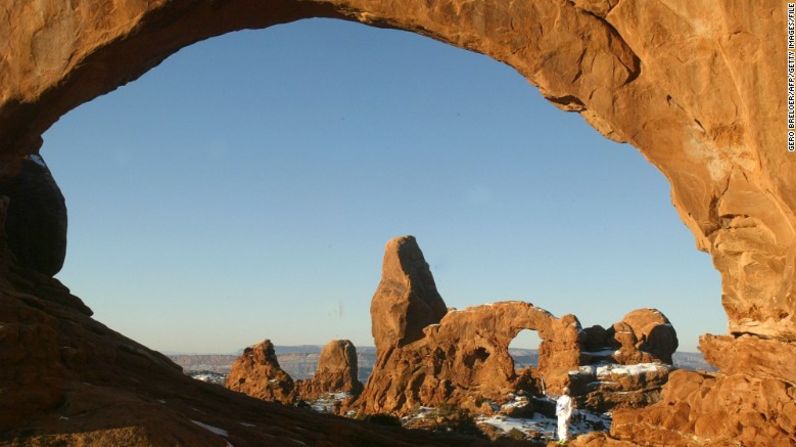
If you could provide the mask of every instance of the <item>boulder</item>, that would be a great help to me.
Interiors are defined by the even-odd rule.
[[[599,326],[594,326],[584,329],[582,335],[582,343],[584,348],[582,364],[592,364],[607,362],[630,364],[656,362],[672,364],[672,355],[678,347],[678,341],[675,329],[663,313],[656,309],[643,308],[635,310],[629,313],[619,322],[615,323],[606,330]]]
[[[296,389],[301,399],[312,400],[329,393],[345,393],[355,397],[361,393],[363,386],[358,379],[357,353],[354,344],[348,340],[331,340],[321,351],[316,372],[311,379],[296,381]]]
[[[294,381],[280,366],[275,353],[273,345],[270,340],[265,340],[259,344],[245,348],[243,353],[232,365],[225,384],[228,389],[246,394],[262,400],[279,402],[283,404],[293,404],[297,397]]]
[[[622,353],[618,354],[617,359],[626,364],[641,362],[637,360],[650,361],[647,359],[656,360],[668,364],[672,364],[672,355],[678,347],[676,332],[668,319],[663,313],[656,309],[643,308],[635,310],[624,316],[623,320],[619,323],[624,329],[632,332],[635,342],[630,347],[620,341]],[[625,336],[617,333],[620,340]]]
[[[15,257],[17,266],[30,269],[52,277],[62,269],[66,253],[67,212],[64,198],[49,169],[40,155],[31,155],[22,161],[19,172],[12,176],[0,178],[0,195],[7,196],[10,200],[7,211],[5,227],[8,245]]]

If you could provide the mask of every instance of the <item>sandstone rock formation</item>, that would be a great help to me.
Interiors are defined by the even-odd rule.
[[[614,324],[607,330],[599,326],[594,326],[584,329],[584,338],[582,342],[584,348],[582,364],[590,364],[602,362],[611,362],[623,364],[631,364],[657,362],[661,363],[672,364],[672,355],[676,350],[679,344],[675,330],[666,316],[658,310],[645,308],[635,310],[625,315],[621,321]]]
[[[266,9],[245,0],[237,0],[218,5],[175,5],[165,1],[120,3],[109,0],[94,0],[77,4],[48,0],[32,10],[24,0],[12,0],[4,9],[8,22],[19,25],[0,29],[0,40],[8,43],[0,58],[0,139],[7,169],[40,146],[42,133],[66,111],[136,78],[183,46],[211,36],[244,28],[258,28],[308,17],[335,17],[418,32],[458,46],[478,51],[511,65],[528,78],[557,107],[579,113],[608,138],[632,143],[670,179],[675,207],[694,234],[699,248],[710,252],[723,276],[724,302],[733,332],[758,334],[790,341],[796,340],[796,314],[790,289],[792,249],[795,198],[793,180],[796,166],[786,149],[784,134],[768,129],[786,114],[780,84],[785,72],[784,41],[768,37],[786,25],[780,1],[766,0],[747,7],[730,2],[675,0],[651,4],[637,1],[607,2],[558,0],[510,2],[491,0],[476,3],[455,1],[410,4],[371,0],[279,1]],[[693,55],[686,61],[681,60],[683,54]],[[106,11],[101,17],[89,12]]]
[[[600,412],[604,412],[624,407],[645,407],[659,401],[662,387],[667,383],[669,375],[673,368],[669,365],[654,363],[643,363],[632,365],[625,365],[611,364],[582,366],[569,374],[570,383],[569,387],[572,395],[577,399],[579,408],[586,408]]]
[[[618,438],[628,440],[643,439],[647,443],[670,446],[691,445],[695,438],[706,440],[702,445],[717,446],[738,445],[771,446],[792,446],[796,427],[796,392],[792,386],[775,379],[762,379],[743,374],[715,375],[680,370],[672,373],[659,403],[643,410],[615,410],[611,434]]]
[[[67,215],[65,202],[61,193],[42,157],[34,154],[27,157],[22,163],[18,174],[0,180],[0,194],[10,198],[6,221],[6,230],[9,247],[15,256],[18,266],[34,270],[43,274],[53,276],[62,268],[66,253]]]
[[[423,327],[436,323],[447,313],[447,307],[437,291],[433,278],[414,237],[408,236],[389,241],[384,256],[381,281],[371,303],[371,319],[379,324],[372,324],[372,331],[377,352],[381,352],[392,346],[403,346],[423,337]]]
[[[620,353],[615,355],[615,359],[620,363],[626,364],[656,361],[661,361],[668,364],[672,364],[672,354],[676,351],[679,344],[675,330],[666,316],[656,309],[639,309],[626,314],[621,323],[630,330],[636,341],[632,346],[620,343]]]
[[[357,353],[354,344],[348,340],[332,340],[322,349],[315,374],[311,379],[296,381],[296,388],[299,396],[305,400],[312,400],[328,393],[345,393],[355,396],[359,395],[363,389],[363,385],[358,379]]]
[[[393,346],[379,353],[373,372],[360,399],[365,411],[403,414],[416,405],[454,405],[477,411],[486,400],[500,401],[519,387],[533,393],[539,393],[542,386],[534,381],[522,381],[523,377],[515,372],[513,361],[508,351],[509,344],[520,331],[526,329],[538,330],[542,339],[539,368],[549,388],[560,389],[566,382],[568,371],[578,366],[578,329],[574,315],[559,319],[526,302],[512,301],[451,311],[437,324],[427,327],[425,337],[405,347]]]
[[[540,394],[543,390],[555,394],[574,379],[573,394],[590,407],[604,411],[617,406],[644,406],[656,401],[671,368],[663,365],[653,365],[640,368],[641,374],[619,374],[619,368],[603,377],[603,373],[570,374],[584,364],[670,362],[677,345],[676,333],[666,317],[655,309],[639,309],[628,314],[609,331],[595,326],[584,331],[574,314],[559,318],[526,302],[510,301],[448,311],[441,319],[428,319],[428,306],[408,306],[409,297],[419,303],[434,302],[444,306],[426,262],[414,238],[406,236],[391,240],[386,244],[382,277],[371,306],[372,326],[377,348],[377,360],[364,392],[355,405],[367,413],[386,413],[404,414],[419,406],[456,406],[476,412],[490,411],[485,403],[505,400],[508,395],[519,390],[532,394]],[[508,350],[511,341],[524,329],[537,330],[541,341],[538,368],[529,368],[518,373]],[[397,322],[426,321],[422,336],[408,343]],[[414,264],[420,268],[395,268]]]
[[[324,412],[336,413],[343,408],[354,398],[360,394],[363,388],[357,377],[357,354],[354,345],[348,340],[332,340],[322,349],[315,374],[311,378],[295,381],[281,367],[275,353],[274,347],[270,340],[266,340],[256,345],[246,348],[240,356],[234,361],[226,378],[225,388],[268,402],[278,402],[285,405],[294,405],[305,406],[308,402],[314,406],[324,407]]]
[[[259,344],[245,348],[243,353],[232,365],[226,380],[226,387],[231,390],[243,393],[262,400],[280,402],[284,404],[291,404],[295,402],[297,395],[293,379],[281,369],[272,344],[270,340],[265,340]]]
[[[632,144],[665,175],[672,188],[672,203],[696,240],[697,248],[709,253],[722,277],[722,303],[729,318],[729,336],[703,341],[701,347],[707,356],[728,369],[704,381],[690,374],[667,385],[670,401],[633,417],[663,420],[687,443],[705,444],[714,439],[684,416],[687,393],[696,385],[742,408],[755,408],[764,418],[731,416],[751,445],[773,445],[764,439],[769,432],[796,444],[796,429],[778,423],[779,406],[757,406],[770,390],[776,403],[779,388],[790,394],[794,384],[789,366],[796,338],[796,232],[796,163],[788,148],[784,128],[786,116],[786,16],[784,2],[769,0],[754,2],[689,0],[643,1],[558,0],[401,2],[378,0],[275,0],[266,7],[248,0],[217,2],[87,0],[82,2],[9,0],[0,7],[7,25],[0,28],[0,167],[6,177],[16,175],[23,160],[42,144],[41,135],[58,118],[80,104],[137,78],[180,48],[207,37],[245,28],[259,28],[309,17],[333,17],[416,32],[456,46],[481,52],[518,70],[558,108],[578,113],[607,138]],[[63,288],[43,279],[18,276],[13,285],[6,277],[3,290],[24,294],[30,304],[57,295],[62,304],[22,305],[23,298],[3,302],[12,322],[34,329],[6,339],[12,356],[3,364],[6,377],[30,377],[25,371],[46,371],[51,380],[65,375],[58,365],[19,347],[29,342],[58,351],[66,335],[57,342],[53,333],[86,333],[91,341],[92,321]],[[622,436],[643,444],[660,438],[642,425],[627,426]],[[84,345],[100,368],[119,362]],[[49,401],[44,393],[24,401],[20,395],[4,399],[7,405]],[[147,392],[110,380],[107,389],[125,389],[137,400]],[[734,390],[721,384],[754,383]],[[116,352],[107,335],[100,345]],[[117,408],[122,398],[106,396]],[[141,414],[141,408],[128,408],[132,414]],[[193,434],[182,425],[188,440]],[[152,377],[139,368],[140,377]]]
[[[377,349],[377,360],[365,390],[358,400],[358,406],[367,413],[383,413],[405,414],[417,405],[454,405],[476,411],[485,400],[500,400],[516,389],[520,380],[508,351],[509,343],[524,329],[538,330],[541,339],[539,368],[551,387],[560,389],[565,383],[568,371],[577,367],[580,357],[579,341],[580,325],[572,314],[560,319],[530,304],[518,301],[504,302],[435,314],[435,318],[429,318],[429,306],[410,306],[406,302],[433,303],[440,309],[446,308],[416,241],[410,235],[390,240],[386,246],[381,280],[372,300],[372,327]],[[403,322],[425,322],[421,336],[408,338],[402,328],[419,326]],[[539,392],[536,383],[525,381],[531,392]]]
[[[581,363],[582,367],[569,373],[570,391],[582,407],[602,412],[619,407],[645,407],[660,400],[662,386],[666,384],[672,368],[672,354],[676,351],[678,344],[676,332],[667,317],[659,310],[646,308],[632,311],[607,330],[598,325],[583,329]]]

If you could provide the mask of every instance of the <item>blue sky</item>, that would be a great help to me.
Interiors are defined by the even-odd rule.
[[[672,320],[679,334],[681,350],[695,351],[699,333],[725,333],[726,319],[720,304],[720,277],[672,208],[666,179],[633,148],[604,139],[577,114],[559,112],[513,69],[488,58],[407,33],[330,20],[309,20],[262,30],[228,34],[185,48],[136,81],[68,113],[46,133],[42,152],[66,196],[70,214],[68,257],[60,278],[94,310],[97,320],[155,349],[174,352],[231,352],[268,337],[279,345],[322,344],[333,338],[348,338],[360,345],[371,345],[369,303],[379,279],[384,243],[393,236],[415,234],[448,306],[459,307],[508,299],[524,299],[557,314],[575,313],[584,325],[609,325],[638,307],[658,307]]]

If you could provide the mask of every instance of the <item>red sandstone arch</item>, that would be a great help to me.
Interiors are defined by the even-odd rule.
[[[83,2],[8,0],[0,9],[0,111],[0,153],[4,173],[13,172],[22,156],[38,150],[42,133],[66,112],[139,76],[179,49],[204,38],[244,28],[260,28],[309,17],[331,17],[411,31],[484,54],[513,66],[560,109],[577,112],[606,137],[634,145],[664,174],[672,185],[672,202],[695,238],[698,249],[709,252],[722,276],[722,302],[728,316],[731,336],[703,338],[701,349],[729,374],[796,385],[796,373],[791,366],[796,356],[796,246],[794,239],[796,192],[796,154],[787,153],[784,130],[785,109],[785,15],[782,1],[749,2],[594,0],[438,0],[269,0],[194,1],[190,0],[88,0]]]
[[[7,5],[3,14],[13,26],[0,28],[0,40],[9,43],[0,54],[0,149],[8,169],[17,156],[37,150],[41,134],[62,115],[78,105],[133,80],[182,47],[202,39],[238,29],[264,27],[309,17],[332,17],[412,31],[488,55],[517,69],[560,109],[576,111],[607,137],[633,144],[671,181],[673,203],[696,238],[698,249],[709,251],[723,277],[723,301],[733,332],[758,334],[789,341],[796,340],[796,305],[790,286],[794,270],[794,220],[796,164],[788,156],[783,139],[768,130],[768,123],[780,122],[784,108],[770,80],[785,63],[779,58],[766,58],[777,50],[775,39],[765,39],[761,28],[783,23],[776,14],[762,22],[759,18],[780,3],[768,1],[753,9],[761,14],[736,14],[730,5],[701,4],[680,0],[669,6],[639,2],[597,2],[556,0],[401,2],[365,0],[279,0],[266,3],[250,0],[220,2],[104,0],[74,3],[50,0],[34,11],[25,0],[16,0]],[[678,62],[686,51],[692,57]]]

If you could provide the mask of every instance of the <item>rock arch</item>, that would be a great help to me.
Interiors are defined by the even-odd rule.
[[[723,303],[729,317],[731,332],[757,334],[785,341],[796,341],[796,306],[792,289],[796,251],[793,243],[796,165],[786,152],[784,138],[766,129],[784,115],[784,107],[771,80],[784,69],[784,61],[774,56],[779,40],[766,38],[764,29],[780,29],[785,16],[765,13],[780,5],[770,0],[744,11],[729,4],[680,0],[664,3],[559,0],[506,2],[496,1],[397,2],[365,0],[280,0],[266,6],[251,0],[221,2],[96,0],[77,3],[48,0],[35,9],[22,0],[8,2],[3,15],[16,26],[0,28],[0,40],[9,43],[0,54],[0,152],[7,172],[41,145],[41,134],[62,115],[82,103],[135,79],[181,48],[211,36],[246,28],[260,28],[310,17],[332,17],[419,33],[464,48],[477,51],[515,67],[558,108],[579,113],[606,137],[632,144],[665,174],[672,185],[673,203],[696,239],[698,248],[710,252],[723,278]],[[686,61],[677,61],[685,51],[694,56]]]
[[[695,237],[697,248],[709,252],[722,276],[722,303],[729,318],[729,335],[702,337],[701,350],[728,373],[715,383],[700,381],[725,397],[738,393],[720,381],[741,378],[761,387],[759,380],[772,380],[792,391],[796,375],[785,359],[796,359],[796,244],[794,238],[796,199],[796,163],[787,148],[783,130],[786,104],[783,98],[786,68],[784,33],[786,16],[782,2],[769,0],[751,3],[678,0],[651,2],[624,0],[419,1],[357,0],[276,0],[266,3],[250,0],[196,2],[188,0],[94,0],[81,2],[9,0],[0,9],[5,25],[0,31],[0,121],[0,159],[5,177],[18,172],[24,157],[38,151],[42,133],[63,114],[83,103],[135,79],[180,48],[205,38],[244,28],[260,28],[310,17],[329,17],[406,30],[485,54],[516,68],[559,109],[577,112],[607,138],[635,145],[667,178],[672,186],[672,203]],[[792,437],[796,427],[787,420],[781,431]],[[762,436],[750,432],[750,444]]]

